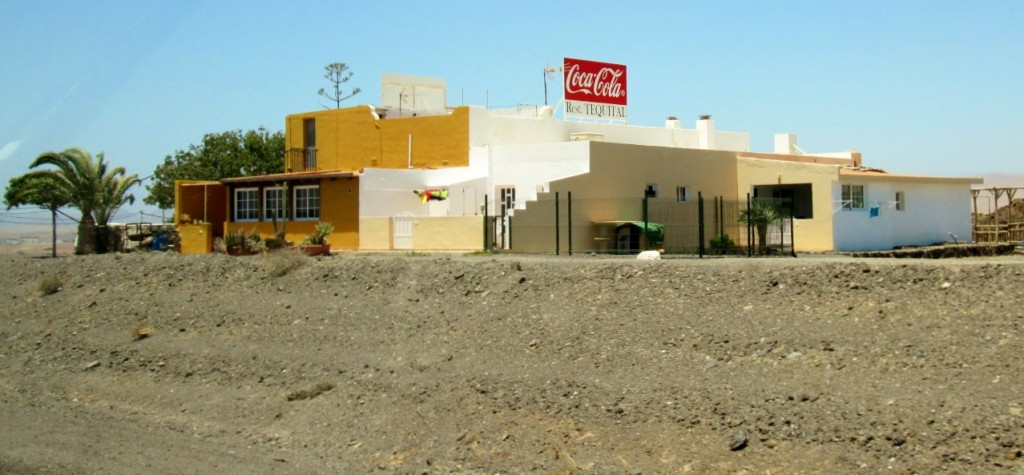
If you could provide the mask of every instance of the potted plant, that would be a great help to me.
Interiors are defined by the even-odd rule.
[[[300,246],[300,247],[306,254],[311,256],[322,255],[326,255],[330,253],[330,244],[327,238],[334,229],[333,225],[328,222],[319,222],[314,226],[314,231],[305,237]]]
[[[242,230],[232,229],[227,234],[224,239],[224,245],[229,255],[237,256],[250,255],[260,253],[266,250],[266,246],[256,231],[246,232]]]

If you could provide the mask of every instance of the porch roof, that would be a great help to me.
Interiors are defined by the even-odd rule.
[[[267,182],[294,181],[321,178],[331,178],[354,177],[360,173],[353,171],[329,170],[319,171],[285,173],[227,178],[221,180],[222,183],[244,183]]]

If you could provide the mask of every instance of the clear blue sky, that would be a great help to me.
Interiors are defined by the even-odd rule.
[[[770,152],[774,133],[798,133],[800,147],[809,152],[859,150],[866,164],[892,172],[950,176],[1024,172],[1024,1],[845,1],[841,2],[599,1],[362,1],[51,1],[5,0],[0,20],[0,178],[5,189],[10,178],[24,173],[36,155],[75,146],[106,154],[107,160],[145,178],[165,156],[199,142],[205,133],[261,127],[282,131],[286,114],[321,109],[317,90],[328,85],[322,75],[325,64],[345,61],[355,74],[349,84],[363,91],[345,104],[380,103],[380,73],[389,72],[446,78],[449,103],[500,106],[543,102],[542,68],[570,57],[625,64],[628,68],[630,124],[660,126],[668,115],[678,116],[688,128],[700,114],[713,114],[717,129],[750,133],[752,150]],[[552,103],[562,87],[558,78],[550,83]]]

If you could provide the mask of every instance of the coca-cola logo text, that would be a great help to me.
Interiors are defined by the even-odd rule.
[[[627,96],[626,83],[626,67],[621,65],[566,58],[564,64],[564,81],[565,99],[621,105],[625,105]]]

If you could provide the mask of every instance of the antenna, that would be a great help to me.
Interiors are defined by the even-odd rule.
[[[545,67],[543,71],[544,81],[544,105],[547,106],[548,104],[548,90],[547,83],[549,76],[557,72],[561,72],[563,69],[562,65],[556,68],[550,68],[550,62],[548,62]]]

